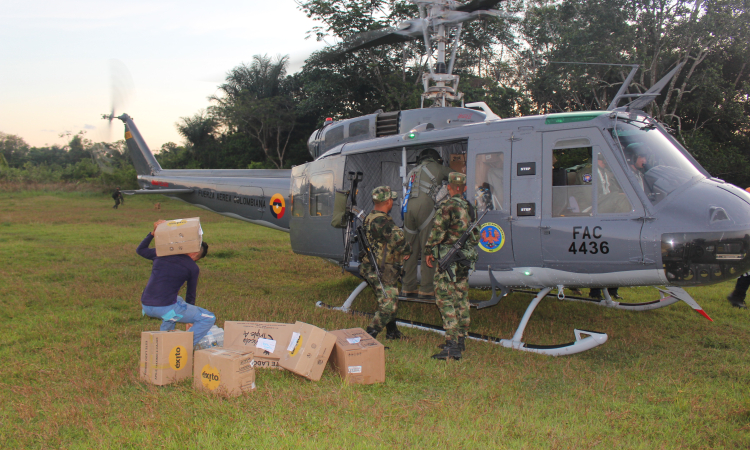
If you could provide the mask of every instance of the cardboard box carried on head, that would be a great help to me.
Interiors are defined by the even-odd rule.
[[[337,339],[330,360],[332,366],[340,375],[345,380],[350,384],[368,384],[381,383],[385,381],[385,347],[364,330],[360,328],[330,331]]]
[[[256,389],[253,352],[248,353],[220,348],[211,348],[195,352],[194,375],[193,385],[195,389],[208,391],[214,393],[236,396]]]
[[[294,324],[263,322],[224,321],[224,348],[246,352],[255,352],[255,369],[266,368],[283,369],[278,363],[285,352],[294,328]]]
[[[193,333],[176,330],[172,332],[164,331],[141,332],[140,379],[156,385],[164,385],[176,382],[191,376],[193,372]]]
[[[336,336],[312,325],[297,321],[294,325],[291,338],[286,344],[284,353],[279,362],[281,367],[311,380],[318,381],[321,377],[336,340]]]
[[[156,229],[154,235],[155,246],[156,252],[158,257],[179,254],[184,254],[198,252],[201,248],[203,234],[199,217],[170,220],[160,224]]]

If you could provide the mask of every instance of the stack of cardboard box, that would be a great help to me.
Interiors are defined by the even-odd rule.
[[[200,350],[193,353],[193,332],[143,332],[141,347],[141,378],[154,384],[163,385],[179,381],[193,375],[193,384],[196,389],[233,396],[255,390],[255,369],[285,369],[313,381],[319,381],[330,357],[333,368],[343,379],[352,384],[369,384],[383,382],[385,377],[384,346],[360,328],[348,329],[329,332],[306,323],[285,324],[281,323],[226,321],[224,325],[224,347]]]

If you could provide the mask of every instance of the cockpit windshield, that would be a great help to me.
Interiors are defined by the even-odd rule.
[[[643,190],[652,203],[656,204],[663,200],[672,192],[680,186],[697,177],[704,177],[703,173],[668,139],[652,119],[643,116],[639,116],[635,119],[619,117],[614,128],[610,130],[615,140],[619,143],[626,162],[639,187]]]

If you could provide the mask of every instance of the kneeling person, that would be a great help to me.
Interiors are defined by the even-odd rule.
[[[207,310],[195,306],[196,293],[199,274],[199,269],[196,262],[207,255],[208,246],[204,241],[200,251],[193,253],[172,255],[157,257],[155,249],[148,247],[152,240],[157,226],[165,221],[161,220],[154,223],[154,231],[150,232],[139,245],[136,251],[140,256],[153,261],[153,265],[151,275],[147,285],[143,292],[141,300],[143,314],[162,320],[160,331],[173,331],[177,322],[182,323],[193,324],[191,330],[194,335],[194,347],[206,335],[215,322],[215,315]],[[178,295],[180,288],[187,283],[186,300]]]
[[[468,335],[470,320],[470,307],[468,297],[469,286],[468,279],[470,269],[463,265],[455,263],[451,266],[452,278],[447,271],[435,271],[436,303],[443,319],[443,324],[446,334],[446,341],[442,352],[432,356],[438,359],[460,359],[465,348],[465,339]],[[451,197],[440,205],[435,216],[435,222],[425,247],[427,255],[427,266],[435,267],[438,262],[462,236],[470,227],[474,219],[470,205],[462,196],[466,189],[466,175],[453,171],[449,176],[448,190]],[[476,247],[479,241],[479,231],[475,227],[461,250],[472,266],[477,260]]]
[[[398,193],[391,191],[389,186],[379,186],[372,191],[372,197],[374,204],[373,211],[364,219],[363,228],[377,260],[376,262],[381,273],[381,278],[379,282],[372,262],[366,254],[360,267],[360,273],[375,291],[378,303],[378,309],[370,325],[366,331],[375,338],[385,325],[387,331],[386,339],[398,339],[402,336],[394,322],[398,304],[398,291],[397,284],[401,269],[402,260],[408,259],[412,247],[407,243],[403,232],[388,214],[391,210]],[[380,286],[381,281],[387,295],[384,296]]]

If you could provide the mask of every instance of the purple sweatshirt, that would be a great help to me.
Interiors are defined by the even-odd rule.
[[[186,303],[195,305],[197,283],[200,271],[196,263],[188,256],[184,254],[157,257],[155,249],[148,247],[154,237],[149,233],[136,249],[137,254],[145,258],[153,261],[152,273],[141,298],[141,304],[149,306],[167,306],[175,303],[180,289],[187,281]]]

